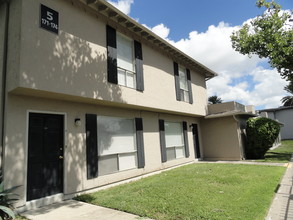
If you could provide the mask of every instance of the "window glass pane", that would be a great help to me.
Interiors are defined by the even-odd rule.
[[[187,77],[187,76],[184,68],[180,67],[179,68],[179,79],[180,89],[187,90],[188,92]]]
[[[118,156],[116,153],[115,155],[111,155],[99,157],[98,162],[99,172],[98,170],[100,176],[101,175],[113,173],[118,171]]]
[[[167,160],[169,160],[176,159],[175,148],[173,147],[169,148],[167,148]]]
[[[189,102],[189,92],[188,91],[184,91],[184,100],[185,102]]]
[[[123,85],[126,86],[126,75],[125,71],[118,69],[118,83],[119,85]]]
[[[133,41],[125,37],[120,34],[117,34],[117,63],[118,67],[134,72],[134,65],[133,60],[134,62],[133,47]]]
[[[176,158],[181,158],[185,157],[185,151],[184,147],[177,147],[175,148],[176,152]]]
[[[165,122],[165,131],[166,145],[167,149],[169,147],[180,146],[184,146],[183,132],[182,125],[181,123],[167,122]]]
[[[135,135],[134,120],[130,119],[113,118],[111,117],[97,116],[98,130],[98,145],[99,155],[105,155],[129,152],[133,152],[136,151],[136,144]]]
[[[135,74],[131,73],[128,72],[127,75],[126,79],[127,81],[127,85],[126,83],[127,87],[134,88],[135,88]]]
[[[119,157],[119,168],[120,172],[121,170],[125,170],[132,169],[137,167],[137,158],[136,153],[132,153],[130,154],[120,154]]]
[[[185,101],[184,91],[185,93],[185,91],[181,89],[180,90],[180,96],[182,101]]]

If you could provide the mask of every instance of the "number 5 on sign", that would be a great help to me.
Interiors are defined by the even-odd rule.
[[[53,33],[58,34],[59,30],[59,13],[56,11],[46,6],[41,4],[40,7],[40,27]]]
[[[52,21],[53,21],[53,13],[48,11],[47,12],[47,20]]]

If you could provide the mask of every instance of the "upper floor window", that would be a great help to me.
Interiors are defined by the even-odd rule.
[[[181,100],[186,102],[190,102],[189,92],[187,76],[186,71],[186,69],[181,66],[179,66],[179,80],[180,94],[180,98]]]
[[[143,69],[142,47],[141,43],[135,40],[129,38],[119,33],[113,28],[111,26],[107,26],[107,52],[108,82],[125,86],[127,87],[134,88],[139,91],[144,91]]]
[[[132,88],[136,88],[136,76],[135,72],[134,53],[134,45],[133,40],[119,33],[118,35],[117,33],[117,58],[118,78],[118,84],[121,85]]]
[[[176,98],[178,101],[182,101],[187,102],[191,104],[193,103],[192,88],[191,83],[191,79],[190,70],[181,66],[177,64],[179,63],[174,62],[174,70],[175,82]]]

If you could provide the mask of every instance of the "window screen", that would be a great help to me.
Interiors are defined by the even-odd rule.
[[[187,102],[189,102],[190,99],[189,94],[188,82],[187,77],[186,70],[181,66],[179,66],[179,80],[180,92],[181,100]]]
[[[125,37],[120,34],[117,34],[117,66],[121,68],[129,71],[134,72],[134,56],[133,41]]]
[[[135,66],[134,63],[134,50],[133,46],[134,46],[133,40],[129,39],[121,34],[117,34],[117,56],[118,76],[118,84],[121,85],[132,88],[135,88],[136,86]]]
[[[100,176],[102,174],[112,173],[123,170],[131,169],[137,167],[137,153],[136,144],[135,125],[133,119],[126,119],[110,117],[101,116],[97,116],[97,121],[98,145],[99,167]]]
[[[167,152],[167,160],[172,160],[172,159],[185,157],[184,144],[184,139],[183,132],[182,123],[172,122],[165,122],[165,136]]]

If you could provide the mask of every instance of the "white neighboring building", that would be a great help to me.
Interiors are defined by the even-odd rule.
[[[264,115],[262,114],[267,114],[267,117],[278,121],[279,122],[283,124],[283,125],[281,128],[281,138],[282,140],[293,139],[293,106],[289,106],[287,107],[283,107],[268,109],[261,110],[259,111],[262,116]]]

